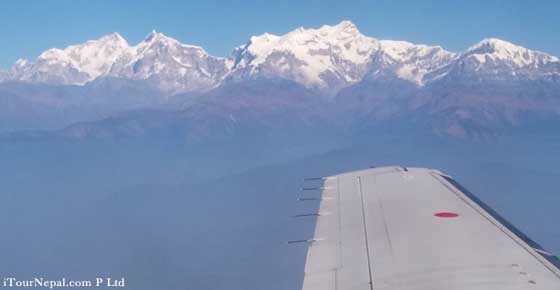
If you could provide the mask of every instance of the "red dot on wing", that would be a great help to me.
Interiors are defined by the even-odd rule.
[[[434,216],[442,218],[455,218],[459,216],[457,213],[447,212],[437,212],[439,213],[435,213]]]

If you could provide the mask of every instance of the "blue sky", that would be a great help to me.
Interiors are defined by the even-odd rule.
[[[343,20],[352,20],[364,34],[385,39],[396,39],[429,44],[438,44],[450,50],[461,50],[486,37],[498,37],[531,48],[547,52],[554,55],[560,55],[560,1],[539,1],[536,6],[530,1],[501,1],[493,0],[391,1],[361,0],[352,1],[312,0],[271,0],[267,1],[245,0],[152,1],[106,0],[51,0],[47,1],[7,0],[0,3],[0,32],[2,36],[0,55],[0,68],[7,69],[19,58],[34,58],[42,51],[52,47],[63,47],[70,44],[78,43],[117,31],[133,44],[140,42],[153,28],[186,43],[200,45],[215,55],[226,56],[233,47],[246,42],[250,36],[267,32],[281,34],[298,27],[317,27],[323,24],[333,24]]]

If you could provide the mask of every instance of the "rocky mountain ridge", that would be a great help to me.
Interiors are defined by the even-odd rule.
[[[185,44],[154,30],[139,44],[132,46],[117,33],[61,49],[48,49],[34,61],[18,60],[4,79],[27,82],[63,85],[83,85],[96,79],[108,77],[146,81],[166,94],[206,91],[229,82],[244,81],[263,78],[290,80],[309,88],[333,95],[341,89],[368,79],[400,79],[417,86],[422,86],[452,77],[468,77],[486,80],[503,79],[532,79],[558,77],[560,73],[560,61],[557,57],[515,45],[506,41],[491,38],[485,39],[462,52],[450,52],[441,47],[416,44],[404,41],[382,40],[363,35],[351,21],[343,21],[336,25],[325,25],[315,29],[298,28],[283,35],[264,34],[251,37],[246,44],[237,48],[226,58],[211,56],[201,47]]]

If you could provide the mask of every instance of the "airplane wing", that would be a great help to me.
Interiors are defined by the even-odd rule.
[[[513,289],[560,290],[560,261],[549,254],[450,177],[436,170],[417,168],[385,167],[353,172],[322,178],[321,200],[313,240],[310,239],[302,290],[509,290]]]

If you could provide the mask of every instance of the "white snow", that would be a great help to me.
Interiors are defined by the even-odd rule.
[[[481,63],[485,63],[489,59],[495,61],[505,61],[520,68],[530,66],[537,68],[541,64],[545,64],[551,62],[559,62],[558,58],[539,51],[534,51],[511,43],[506,41],[495,38],[486,38],[468,49],[463,55],[475,55],[475,58]]]
[[[117,33],[105,36],[97,40],[90,40],[83,44],[70,46],[62,50],[54,48],[46,51],[39,56],[38,61],[44,61],[49,64],[64,64],[76,68],[76,69],[89,75],[89,81],[108,73],[113,63],[118,59],[124,55],[132,52],[127,42]]]
[[[426,74],[439,68],[449,63],[452,59],[456,57],[456,54],[445,50],[439,46],[431,46],[420,44],[414,44],[406,41],[384,40],[380,40],[380,50],[391,58],[391,64],[396,65],[395,73],[399,78],[413,82],[419,85],[424,85],[424,78]]]
[[[245,50],[254,57],[249,63],[244,62],[240,64],[256,67],[266,62],[272,54],[279,53],[290,55],[305,65],[299,68],[304,83],[322,85],[323,81],[320,76],[323,72],[331,71],[352,79],[344,70],[343,66],[334,61],[333,54],[340,58],[340,61],[345,61],[356,64],[364,64],[370,61],[371,53],[377,49],[377,40],[363,35],[359,32],[355,25],[348,21],[344,21],[334,26],[325,25],[317,29],[298,28],[282,36],[266,33],[259,36],[253,36]],[[287,63],[282,61],[283,69],[285,71]]]
[[[328,86],[322,76],[327,72],[333,73],[349,84],[361,81],[369,69],[374,73],[379,73],[387,69],[392,70],[398,77],[422,85],[424,75],[448,63],[456,54],[447,51],[438,46],[419,45],[404,41],[380,40],[361,34],[354,24],[349,21],[343,21],[335,26],[325,25],[317,29],[298,28],[282,36],[274,35],[266,33],[259,36],[252,36],[248,45],[244,49],[251,57],[241,60],[234,70],[241,70],[249,67],[252,74],[260,73],[259,67],[265,65],[271,56],[276,53],[284,55],[290,55],[303,64],[295,68],[289,68],[302,78],[294,80],[308,86]],[[373,68],[368,69],[375,55],[380,55],[383,65],[379,60],[376,64],[385,67]],[[281,71],[287,71],[286,63],[282,62]],[[290,78],[295,74],[287,74]]]
[[[289,79],[309,87],[335,89],[361,81],[367,75],[389,74],[419,85],[444,77],[456,62],[467,60],[475,64],[475,71],[516,75],[535,72],[543,68],[542,75],[553,75],[559,73],[554,63],[560,62],[558,58],[538,51],[534,51],[496,38],[488,38],[460,53],[449,52],[439,46],[430,46],[395,40],[381,40],[363,35],[351,21],[343,21],[335,25],[324,25],[318,28],[298,28],[283,35],[265,34],[251,37],[247,44],[236,48],[228,59],[211,56],[201,47],[182,43],[157,31],[152,31],[142,42],[132,46],[117,33],[61,49],[53,48],[42,53],[35,61],[19,60],[12,66],[11,76],[16,79],[30,81],[56,81],[66,84],[82,84],[100,77],[111,76],[134,79],[157,79],[171,90],[179,88],[183,90],[207,89],[217,86],[222,80],[238,75],[240,79],[262,75]]]

